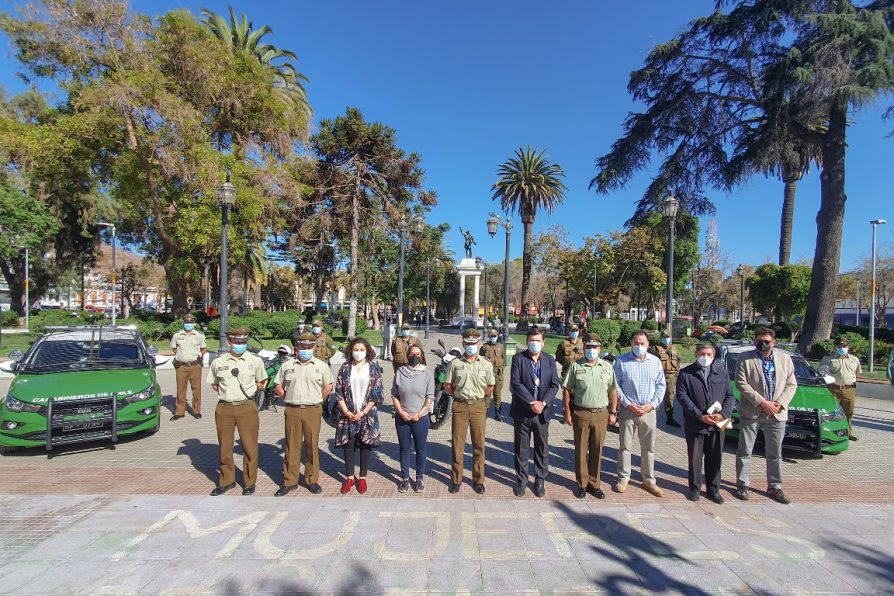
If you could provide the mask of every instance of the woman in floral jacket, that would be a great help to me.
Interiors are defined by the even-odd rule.
[[[367,491],[366,477],[371,457],[372,449],[381,445],[380,428],[376,407],[383,402],[382,368],[375,360],[375,354],[369,342],[363,338],[356,338],[351,341],[346,350],[347,358],[339,371],[335,386],[337,413],[335,441],[336,446],[344,447],[345,467],[345,478],[341,490],[341,494],[347,494],[355,484],[355,451],[360,450],[360,470],[356,482],[358,492],[362,494]]]

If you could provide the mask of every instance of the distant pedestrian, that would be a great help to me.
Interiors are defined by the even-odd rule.
[[[618,386],[618,394],[621,405],[619,413],[619,424],[620,446],[618,458],[618,476],[615,491],[621,493],[625,492],[631,475],[631,454],[634,436],[638,433],[641,452],[641,462],[642,488],[656,497],[663,497],[663,491],[657,486],[654,471],[657,417],[656,412],[664,396],[666,385],[664,372],[659,359],[648,352],[649,343],[647,332],[638,329],[631,338],[631,351],[619,356],[613,365]]]
[[[398,486],[398,491],[405,494],[410,488],[410,464],[413,451],[415,451],[415,480],[413,487],[415,492],[424,492],[424,477],[427,470],[427,440],[430,424],[429,410],[434,399],[435,383],[433,375],[427,368],[423,349],[418,345],[412,345],[408,351],[408,363],[397,370],[395,376],[391,393],[395,412],[395,423],[400,449],[401,480]]]
[[[731,417],[735,401],[726,368],[715,361],[715,347],[709,343],[700,345],[696,349],[696,362],[682,369],[676,383],[676,398],[683,412],[685,437],[687,445],[689,492],[686,499],[698,502],[703,479],[706,485],[706,495],[713,503],[722,504],[724,500],[720,493],[721,467],[724,437],[724,430],[716,426]],[[721,405],[719,411],[709,412],[715,404]],[[704,477],[701,471],[704,464]]]
[[[774,330],[766,328],[755,331],[755,352],[745,352],[739,359],[736,371],[736,384],[741,396],[738,406],[740,417],[740,424],[736,463],[737,477],[736,497],[742,500],[748,500],[751,457],[758,430],[763,433],[769,498],[786,505],[791,500],[783,493],[781,471],[782,447],[788,415],[788,406],[795,394],[797,386],[792,358],[784,351],[775,349],[776,342]]]
[[[849,353],[849,341],[847,337],[839,337],[836,343],[834,356],[828,355],[822,359],[819,367],[821,371],[828,374],[834,378],[834,382],[828,385],[830,390],[842,408],[848,421],[849,441],[857,441],[853,431],[852,420],[855,408],[857,375],[862,373],[861,363],[857,357]]]
[[[666,385],[663,404],[666,418],[666,425],[672,427],[678,427],[681,425],[674,419],[674,399],[676,391],[676,384],[678,375],[680,368],[680,359],[679,354],[668,333],[666,331],[661,333],[660,344],[650,347],[650,352],[659,358],[661,362],[665,377]]]
[[[337,377],[335,386],[338,412],[335,436],[335,445],[344,449],[345,465],[345,478],[341,490],[342,494],[347,494],[356,483],[358,493],[364,494],[368,487],[366,479],[372,454],[372,449],[381,446],[380,427],[378,417],[378,407],[383,401],[383,370],[376,360],[372,347],[366,339],[359,337],[352,340],[346,352],[352,357],[342,365]],[[360,457],[360,466],[359,475],[355,475],[355,457],[358,450]]]

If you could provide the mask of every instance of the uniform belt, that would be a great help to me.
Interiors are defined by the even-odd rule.
[[[181,366],[189,367],[192,366],[201,364],[201,360],[196,360],[192,361],[177,361],[177,363]]]
[[[246,404],[250,402],[250,400],[246,399],[245,400],[235,401],[231,401],[219,400],[218,405],[236,406],[240,406]]]
[[[285,402],[286,407],[296,408],[300,409],[315,408],[321,407],[322,402],[315,404],[308,405],[306,404],[294,404]]]
[[[840,389],[851,388],[855,388],[857,384],[840,385],[842,384],[830,384],[831,387]]]
[[[473,405],[480,402],[485,401],[482,399],[476,399],[470,400],[463,398],[454,398],[454,402],[457,403],[468,405]]]
[[[607,407],[593,408],[586,408],[576,405],[575,406],[575,410],[582,411],[584,411],[594,413],[605,411],[607,410]]]

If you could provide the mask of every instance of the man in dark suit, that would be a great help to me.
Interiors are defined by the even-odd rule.
[[[543,497],[545,493],[544,482],[548,472],[548,427],[551,414],[551,405],[561,386],[554,357],[543,352],[543,333],[534,327],[527,332],[527,350],[513,355],[511,367],[510,389],[512,397],[511,414],[514,421],[514,447],[517,484],[513,493],[519,497],[523,496],[528,478],[529,452],[532,434],[534,441],[535,496]]]
[[[716,425],[730,418],[735,402],[728,373],[722,363],[715,362],[715,348],[710,344],[701,344],[696,349],[696,362],[682,369],[679,374],[676,385],[676,400],[683,410],[685,440],[687,444],[689,492],[687,499],[694,502],[698,501],[702,483],[702,460],[704,460],[704,476],[707,498],[718,504],[725,502],[719,491],[721,478],[721,461],[723,448],[724,432]],[[708,412],[715,402],[721,405],[720,411]]]

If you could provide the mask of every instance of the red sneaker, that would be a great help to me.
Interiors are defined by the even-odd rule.
[[[367,483],[365,478],[360,478],[357,485],[357,489],[360,494],[363,494],[367,492]]]
[[[341,489],[341,494],[346,494],[350,491],[354,484],[354,480],[353,477],[348,477],[343,483]]]

